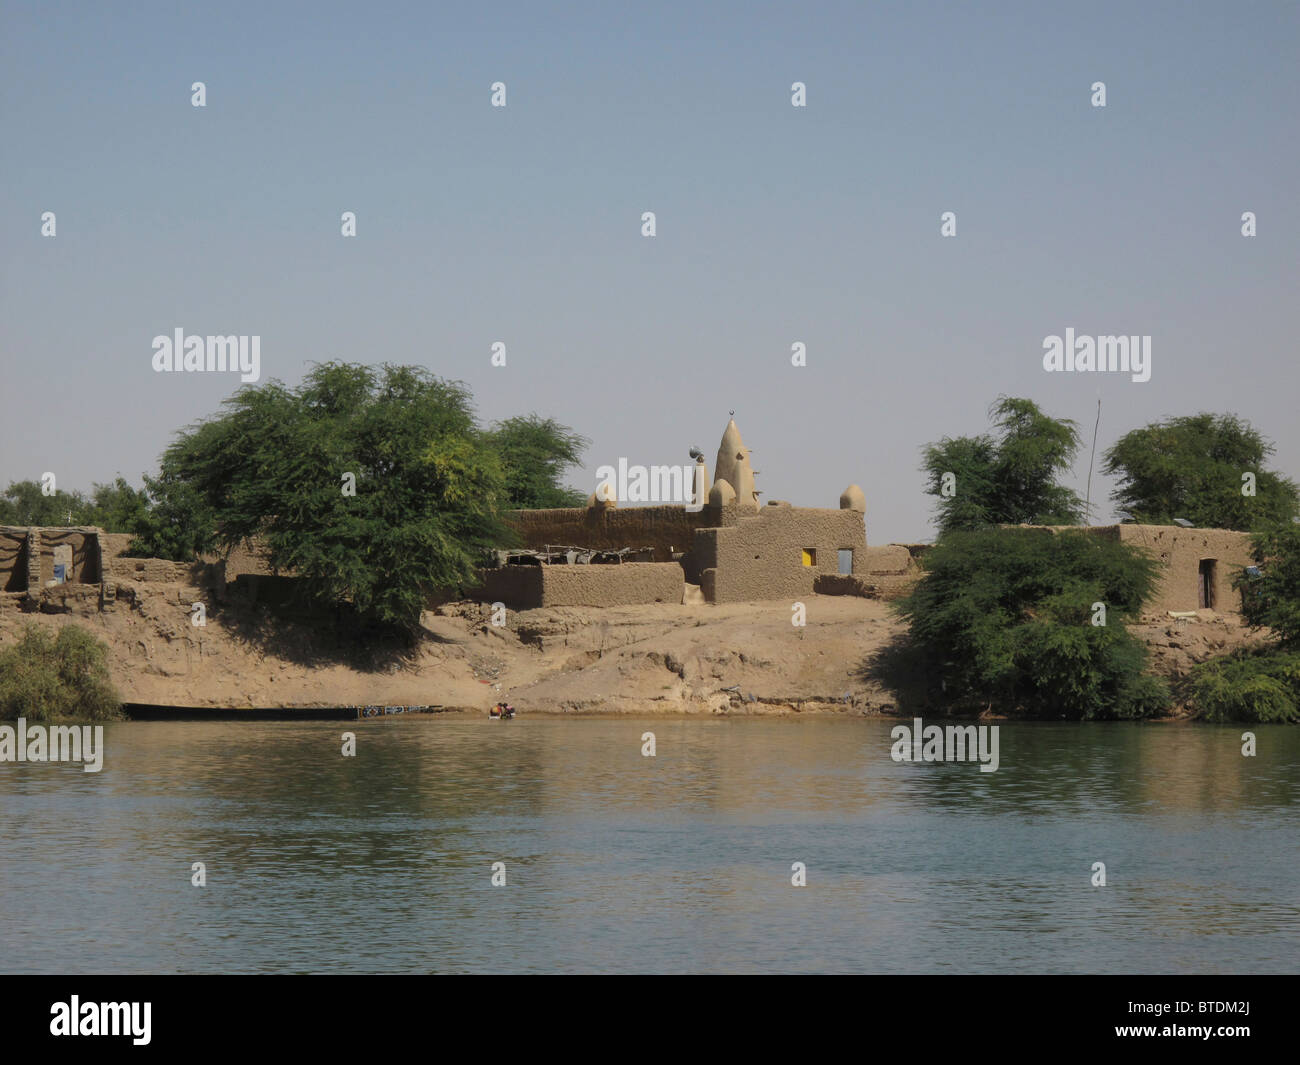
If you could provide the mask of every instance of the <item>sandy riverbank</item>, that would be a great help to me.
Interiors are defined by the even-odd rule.
[[[511,701],[521,712],[558,714],[883,713],[902,711],[899,694],[873,675],[872,660],[899,640],[905,628],[887,603],[855,597],[810,597],[803,629],[791,625],[791,604],[785,601],[711,605],[657,604],[606,609],[560,608],[508,613],[505,627],[493,626],[486,606],[457,602],[423,614],[423,639],[409,655],[376,656],[373,648],[338,642],[328,624],[273,622],[266,613],[229,607],[210,612],[204,627],[191,625],[190,605],[201,597],[197,589],[141,583],[120,584],[116,600],[100,604],[97,586],[67,586],[47,592],[40,612],[21,611],[17,596],[0,603],[0,644],[15,640],[24,621],[54,627],[77,622],[108,643],[113,681],[126,702],[238,708],[370,704],[435,704],[457,711],[480,713],[499,700]],[[1235,616],[1203,612],[1193,621],[1150,615],[1138,629],[1151,648],[1153,668],[1169,677],[1254,639]]]

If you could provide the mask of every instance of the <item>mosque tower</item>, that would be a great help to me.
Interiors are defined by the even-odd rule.
[[[733,494],[737,507],[743,510],[758,510],[758,492],[755,488],[754,475],[750,462],[750,451],[745,446],[733,418],[729,421],[722,438],[716,459],[714,487],[717,494],[717,501],[730,501],[727,497]],[[726,483],[726,490],[719,487],[720,481]],[[711,492],[711,502],[715,501]]]

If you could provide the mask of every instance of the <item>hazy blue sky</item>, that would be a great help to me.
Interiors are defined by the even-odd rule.
[[[239,385],[235,375],[153,373],[151,338],[173,332],[261,335],[263,377],[297,383],[310,360],[416,363],[470,385],[484,421],[536,410],[573,426],[594,441],[574,484],[591,491],[598,464],[684,462],[695,443],[712,459],[732,407],[767,497],[830,507],[850,481],[866,490],[868,542],[930,538],[931,503],[917,468],[923,443],[980,430],[998,393],[1028,396],[1091,432],[1099,392],[1104,401],[1099,450],[1128,429],[1171,414],[1235,410],[1278,442],[1274,466],[1300,477],[1297,370],[1300,6],[1295,3],[711,3],[17,4],[2,0],[0,29],[0,484],[54,470],[65,489],[151,470],[174,430],[210,412]],[[1045,373],[1042,340],[1071,326],[1080,334],[1151,334],[1152,378]],[[357,212],[358,237],[340,236],[340,213]],[[641,212],[657,212],[658,236],[641,237]],[[941,212],[957,212],[957,236],[940,237]],[[791,107],[791,82],[807,83],[807,108]],[[1259,236],[1242,237],[1240,215],[1256,211]],[[506,82],[508,106],[490,107],[492,82]],[[490,344],[506,342],[508,366],[490,366]],[[1092,82],[1106,82],[1107,107],[1090,106]],[[790,366],[793,342],[807,343],[808,366]],[[57,237],[41,237],[43,211],[57,213]],[[191,107],[192,82],[206,82],[207,107]]]

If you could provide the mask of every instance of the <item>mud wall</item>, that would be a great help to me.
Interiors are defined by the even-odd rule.
[[[132,533],[108,533],[100,532],[99,537],[100,541],[101,557],[106,569],[110,561],[122,555],[128,548],[133,537]]]
[[[70,583],[99,583],[102,571],[101,553],[97,530],[89,527],[56,527],[36,528],[6,526],[0,529],[0,591],[36,594],[55,577],[55,548],[71,548],[71,567],[65,578]]]
[[[679,604],[683,601],[685,580],[684,571],[679,563],[628,563],[613,565],[551,566],[537,567],[543,574],[542,597],[544,606],[616,606],[660,602]]]
[[[873,597],[883,600],[895,600],[907,595],[923,574],[918,561],[930,545],[921,544],[890,544],[879,546],[869,546],[866,550],[867,582],[871,588]]]
[[[26,553],[27,537],[26,532],[15,529],[0,529],[0,591],[11,592],[25,592],[27,587],[27,558]]]
[[[189,583],[192,565],[153,558],[134,558],[118,557],[107,561],[107,576],[120,580],[162,583]]]
[[[867,559],[864,514],[855,510],[798,508],[783,504],[763,506],[754,516],[740,517],[735,525],[697,531],[691,557],[699,572],[701,588],[707,601],[720,603],[772,599],[791,599],[814,594],[816,577],[838,575],[838,550],[853,550],[852,575],[866,577]],[[813,565],[804,565],[804,551],[813,552]]]
[[[54,579],[54,547],[67,545],[72,547],[72,571],[66,575],[67,581],[75,583],[99,583],[101,567],[97,532],[74,528],[41,528],[40,533],[40,586],[44,587],[46,583]]]
[[[260,542],[254,541],[242,543],[233,549],[227,557],[216,553],[202,556],[204,562],[213,565],[219,565],[224,562],[225,580],[232,581],[243,575],[268,576],[275,575],[266,560]]]
[[[256,542],[242,544],[232,550],[228,558],[216,553],[203,554],[197,562],[175,562],[163,559],[126,557],[123,553],[128,550],[132,535],[100,533],[100,541],[105,575],[124,580],[159,582],[179,582],[197,585],[213,585],[219,587],[242,576],[272,576],[273,572]]]
[[[542,606],[542,566],[514,565],[480,570],[481,586],[466,593],[469,598],[488,603],[501,602],[513,609],[519,610],[534,609]]]
[[[906,546],[897,544],[867,547],[865,557],[866,572],[873,574],[902,575],[914,568],[913,556]]]
[[[567,606],[607,607],[660,602],[680,604],[683,598],[685,581],[684,573],[679,563],[626,563],[602,565],[515,565],[481,571],[482,583],[470,596],[484,602],[501,602],[514,609]]]
[[[1200,562],[1205,559],[1215,559],[1213,586],[1213,609],[1222,613],[1241,612],[1241,595],[1232,585],[1232,579],[1252,562],[1249,534],[1230,530],[1186,529],[1176,526],[1123,524],[1106,528],[1121,541],[1144,548],[1161,563],[1162,572],[1153,595],[1146,605],[1146,609],[1160,612],[1196,610],[1200,605]]]
[[[1116,540],[1144,549],[1159,565],[1156,587],[1143,608],[1150,612],[1191,611],[1200,608],[1200,568],[1202,560],[1213,560],[1212,609],[1222,613],[1240,613],[1241,595],[1232,586],[1232,579],[1252,562],[1249,533],[1227,530],[1123,523],[1116,525],[1089,527],[1083,530],[1095,536]],[[1067,526],[1018,526],[1060,532],[1079,528]]]
[[[721,523],[719,508],[705,506],[700,512],[688,513],[683,505],[665,504],[617,508],[572,508],[514,511],[504,514],[505,521],[518,535],[521,547],[539,551],[549,545],[609,549],[649,546],[653,548],[655,563],[672,562],[672,554],[690,551],[696,530]]]

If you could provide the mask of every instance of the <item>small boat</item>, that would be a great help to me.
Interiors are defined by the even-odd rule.
[[[504,703],[499,703],[489,710],[489,718],[494,720],[505,719],[512,719],[515,715],[515,710],[512,705]]]
[[[356,716],[361,719],[411,713],[437,713],[443,709],[441,705],[397,705],[393,706],[373,705],[355,707]]]

